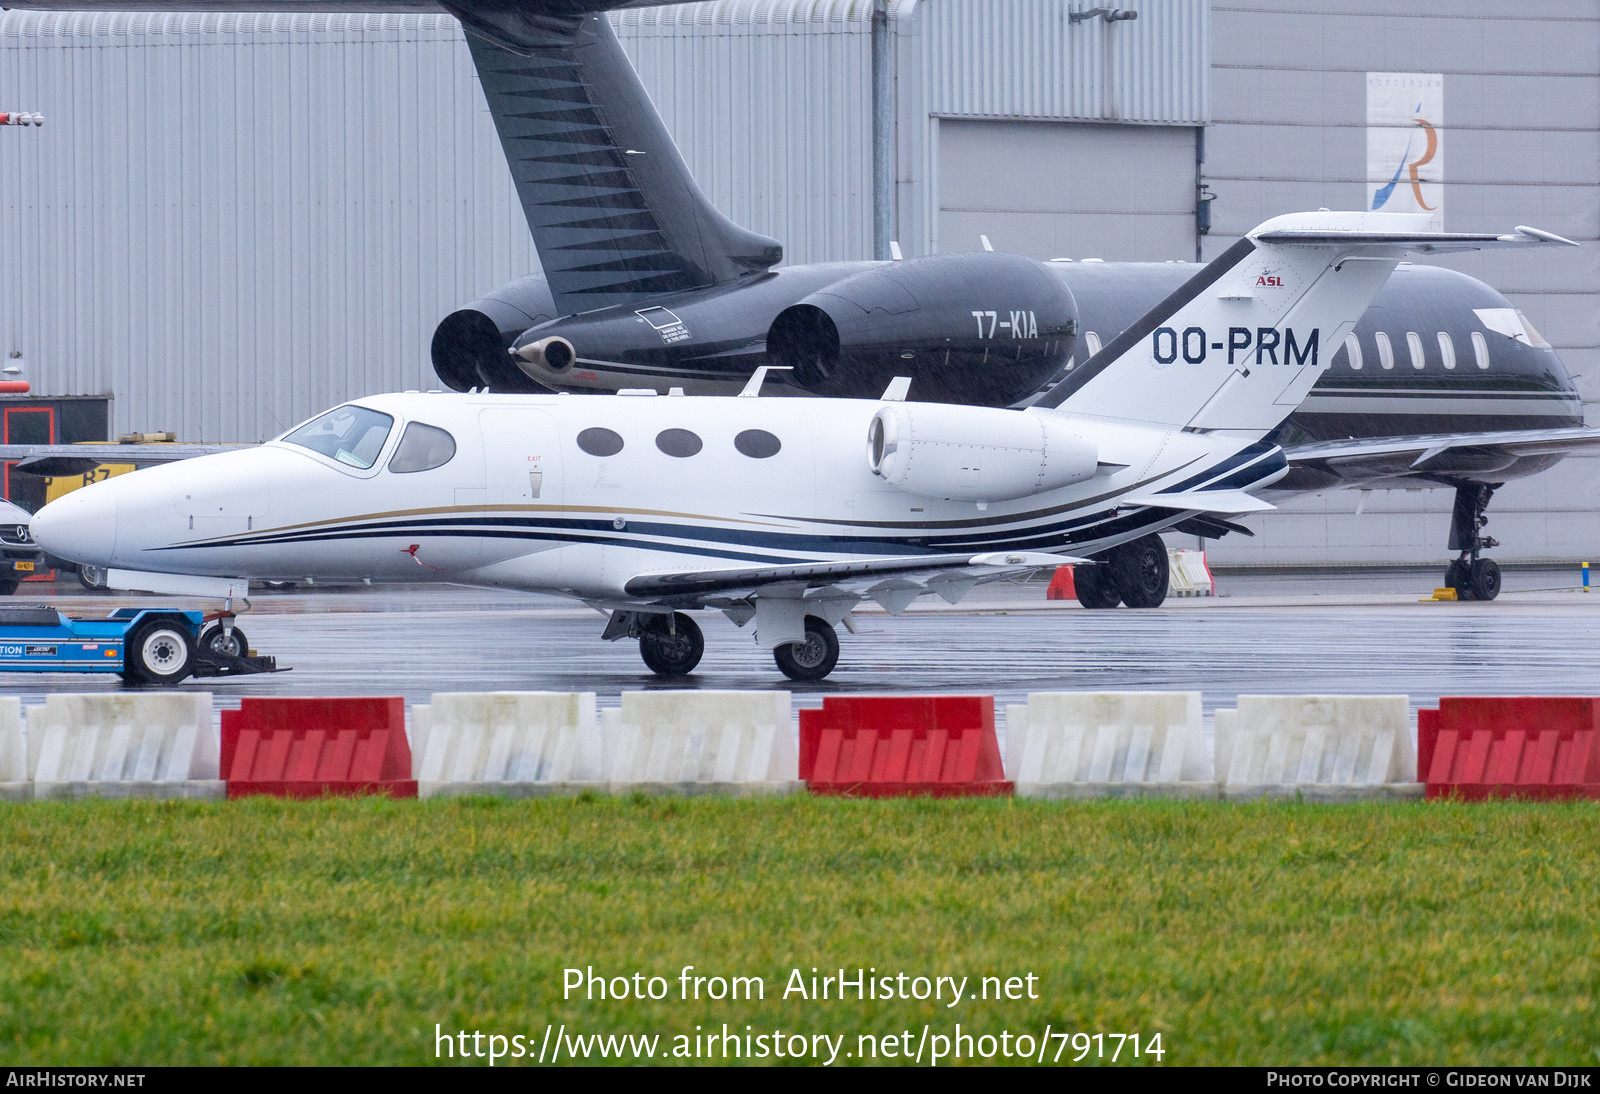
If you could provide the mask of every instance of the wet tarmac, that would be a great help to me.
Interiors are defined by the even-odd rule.
[[[870,605],[858,614],[858,635],[841,632],[842,656],[834,675],[820,685],[794,685],[779,674],[769,654],[717,613],[701,615],[708,648],[697,672],[667,684],[645,670],[634,642],[602,643],[603,617],[580,605],[549,598],[446,587],[322,589],[262,593],[240,622],[253,646],[294,670],[269,676],[190,682],[184,687],[212,691],[219,707],[235,706],[244,695],[401,695],[410,703],[426,702],[432,692],[508,690],[595,691],[602,706],[616,705],[620,692],[669,686],[709,689],[791,689],[798,705],[817,705],[824,695],[899,691],[994,694],[1000,702],[1021,702],[1029,692],[1057,690],[1201,690],[1207,714],[1247,693],[1408,694],[1418,706],[1449,694],[1600,694],[1600,592],[1583,594],[1576,568],[1508,571],[1502,598],[1492,603],[1419,602],[1438,581],[1434,571],[1223,575],[1215,598],[1170,599],[1161,610],[1092,612],[1045,598],[1044,584],[988,586],[958,608],[924,600],[896,620]],[[124,686],[116,675],[20,674],[0,675],[0,692],[36,703],[49,691],[112,691]],[[64,583],[25,587],[13,603],[49,602],[73,614],[98,615],[115,606],[153,603],[155,598],[94,595]]]

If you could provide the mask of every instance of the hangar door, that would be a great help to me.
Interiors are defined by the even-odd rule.
[[[938,126],[939,198],[938,251],[979,249],[979,235],[988,235],[995,248],[1039,258],[1100,258],[1110,261],[1193,261],[1195,248],[1195,129],[1184,127],[945,119]]]

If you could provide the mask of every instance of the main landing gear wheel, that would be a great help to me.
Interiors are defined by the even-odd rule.
[[[1158,535],[1152,534],[1115,548],[1110,554],[1110,567],[1111,577],[1125,604],[1131,608],[1158,608],[1166,598],[1169,586],[1169,563],[1165,545]]]
[[[1466,599],[1472,596],[1469,582],[1471,565],[1468,560],[1458,559],[1452,561],[1447,567],[1444,578],[1444,585],[1456,591],[1458,599]]]
[[[640,653],[647,667],[657,675],[669,677],[683,676],[692,672],[702,658],[705,646],[702,630],[691,617],[683,613],[674,613],[669,620],[662,617],[651,617],[645,632],[640,638]]]
[[[145,624],[127,638],[125,645],[125,678],[142,683],[157,685],[175,685],[187,677],[192,670],[195,652],[189,633],[182,624],[158,619]]]
[[[231,629],[231,633],[225,634],[220,623],[214,622],[202,630],[199,641],[199,649],[208,654],[231,658],[248,656],[249,650],[248,641],[242,629],[236,626]]]
[[[1111,577],[1108,566],[1102,563],[1074,566],[1073,577],[1077,600],[1084,608],[1094,610],[1114,609],[1121,603],[1122,597]]]
[[[804,622],[806,636],[803,641],[777,647],[773,650],[775,662],[784,675],[793,680],[803,682],[815,682],[825,678],[834,670],[839,657],[840,649],[836,631],[831,625],[818,617],[806,616]]]
[[[1501,588],[1501,573],[1498,565],[1493,559],[1480,559],[1471,565],[1468,581],[1473,598],[1483,601],[1493,601],[1498,595]]]

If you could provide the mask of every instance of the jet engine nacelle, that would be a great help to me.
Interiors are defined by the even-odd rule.
[[[876,398],[897,375],[913,378],[911,393],[917,400],[996,406],[1017,403],[1058,378],[1072,356],[1078,320],[1076,303],[1063,280],[1042,263],[1014,254],[972,251],[893,263],[846,263],[789,268],[704,290],[662,295],[647,307],[624,305],[551,319],[554,306],[543,278],[525,278],[448,316],[434,337],[434,369],[455,390],[486,386],[496,391],[609,390],[631,386],[686,386],[696,395],[696,380],[738,390],[761,365],[788,366],[774,384],[794,384],[808,393],[849,398]]]
[[[526,329],[550,321],[556,311],[548,283],[542,275],[528,275],[451,313],[437,326],[430,351],[436,373],[447,386],[457,391],[486,388],[502,392],[539,392],[547,389],[529,378],[508,355],[508,350]]]
[[[1024,398],[1060,373],[1073,353],[1078,321],[1077,305],[1064,283],[1041,263],[1016,254],[961,251],[875,266],[816,291],[778,313],[767,334],[766,347],[770,363],[793,368],[793,381],[815,395],[850,397],[880,391],[896,376],[915,376],[913,394],[919,400],[1001,406]]]
[[[1099,447],[1076,432],[1069,421],[1046,413],[925,403],[900,403],[883,407],[869,425],[867,456],[871,472],[898,488],[926,497],[983,502],[1012,500],[1084,481],[1097,474]]]

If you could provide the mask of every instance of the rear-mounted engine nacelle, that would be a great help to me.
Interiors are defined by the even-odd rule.
[[[918,400],[1001,406],[1026,397],[1061,371],[1073,353],[1078,318],[1076,304],[1064,282],[1041,263],[1015,254],[963,251],[871,267],[806,296],[778,314],[767,333],[766,346],[770,363],[791,368],[793,381],[815,395],[871,398],[897,376],[913,377],[912,396]]]
[[[532,365],[539,366],[559,374],[572,366],[576,359],[576,351],[570,342],[558,336],[551,336],[521,345],[513,350],[514,355]]]
[[[900,489],[926,497],[981,502],[1012,500],[1085,481],[1096,474],[1099,460],[1098,445],[1078,434],[1068,421],[1043,413],[925,403],[902,403],[883,407],[872,419],[868,433],[867,458],[872,472]]]
[[[430,347],[435,372],[448,387],[461,392],[480,387],[500,392],[533,392],[546,390],[523,373],[508,352],[518,337],[532,326],[549,321],[555,310],[548,285],[542,276],[531,274],[451,313],[437,327]]]

